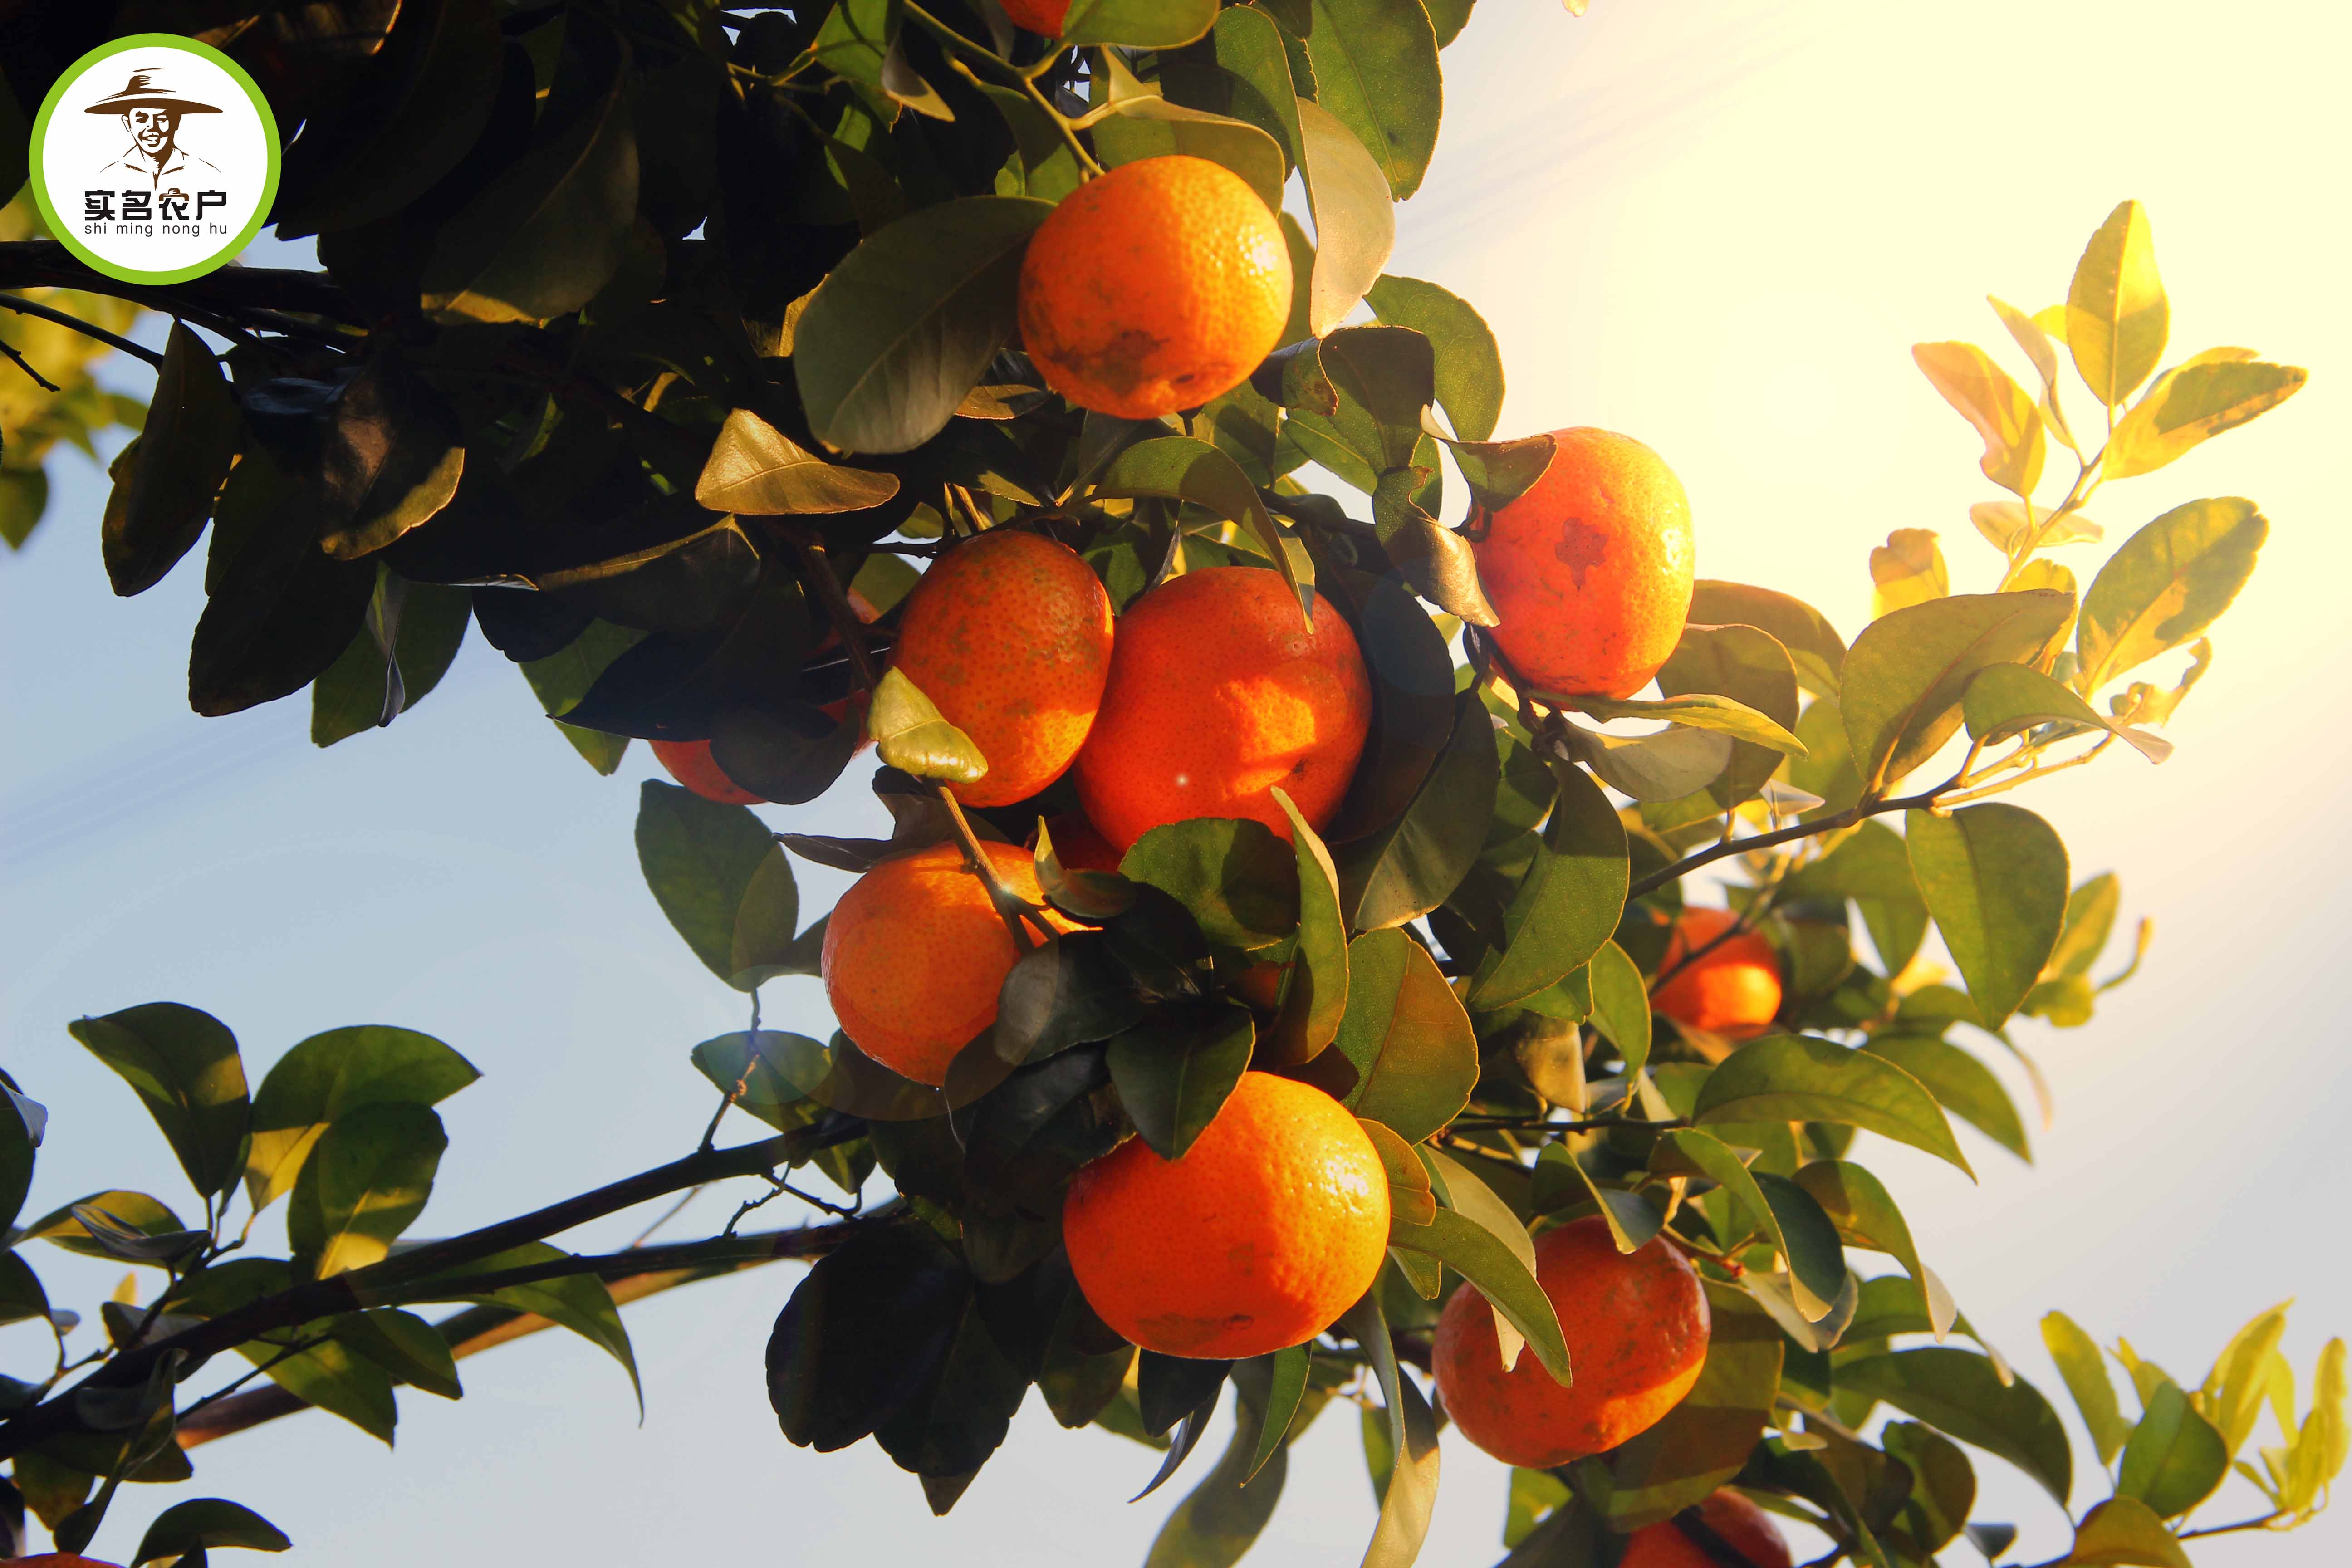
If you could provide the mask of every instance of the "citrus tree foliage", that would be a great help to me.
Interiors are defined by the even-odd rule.
[[[165,289],[110,286],[36,237],[0,243],[0,283],[99,330],[145,306],[173,318],[144,429],[118,461],[100,540],[119,592],[152,586],[208,535],[189,700],[215,715],[308,690],[320,745],[394,722],[476,629],[528,679],[564,740],[608,774],[634,738],[704,742],[734,782],[785,805],[869,770],[894,837],[829,840],[660,783],[645,785],[635,839],[649,890],[714,979],[751,996],[751,1025],[683,1052],[720,1099],[702,1142],[675,1163],[470,1234],[404,1247],[446,1142],[436,1105],[477,1076],[449,1045],[391,1026],[331,1030],[250,1080],[225,1022],[163,1002],[71,1026],[142,1104],[186,1173],[185,1193],[99,1192],[37,1218],[19,1215],[47,1121],[28,1077],[0,1115],[0,1307],[55,1329],[56,1361],[7,1384],[0,1441],[16,1498],[69,1549],[91,1541],[121,1484],[185,1481],[201,1443],[313,1405],[390,1441],[404,1398],[459,1396],[458,1358],[552,1323],[635,1371],[618,1302],[780,1258],[817,1258],[782,1307],[765,1363],[783,1436],[824,1450],[873,1437],[946,1512],[989,1458],[1034,1383],[1055,1418],[1165,1449],[1154,1488],[1182,1468],[1230,1384],[1239,1423],[1153,1547],[1153,1564],[1231,1563],[1277,1506],[1287,1443],[1337,1397],[1359,1405],[1381,1514],[1367,1563],[1411,1562],[1436,1493],[1442,1420],[1420,1384],[1441,1296],[1478,1289],[1548,1363],[1567,1358],[1528,1267],[1528,1230],[1597,1213],[1627,1251],[1663,1237],[1702,1266],[1716,1330],[1698,1384],[1664,1422],[1613,1452],[1514,1479],[1504,1539],[1513,1565],[1613,1563],[1623,1538],[1734,1483],[1873,1568],[1913,1568],[1967,1537],[1998,1559],[2015,1531],[1971,1517],[1981,1458],[2019,1467],[2080,1521],[2067,1563],[2185,1563],[2194,1513],[2234,1471],[2265,1500],[2237,1530],[2306,1520],[2347,1457],[2341,1342],[2300,1385],[2267,1311],[2189,1383],[2053,1313],[2043,1329],[2098,1463],[2083,1475],[2058,1408],[1978,1336],[1856,1141],[1866,1131],[1969,1168],[1954,1120],[2029,1160],[2034,1124],[1987,1062],[2026,1058],[2019,1020],[2080,1027],[2139,963],[2113,873],[2078,876],[2053,826],[2005,796],[2061,767],[2162,763],[2161,727],[2211,660],[2207,630],[2247,580],[2269,525],[2251,500],[2200,499],[2107,541],[2134,479],[2291,395],[2304,374],[2231,347],[2168,359],[2168,307],[2139,205],[2116,208],[2049,309],[1993,304],[2005,345],[1921,344],[1918,366],[1981,437],[1989,498],[1955,573],[1934,531],[1902,529],[1869,554],[1876,612],[1852,640],[1782,590],[1704,580],[1654,700],[1550,699],[1511,679],[1470,551],[1484,517],[1543,471],[1550,438],[1496,441],[1503,367],[1477,313],[1439,284],[1386,274],[1396,204],[1423,183],[1463,0],[1072,0],[1057,42],[1013,29],[998,5],[870,0],[729,12],[688,0],[351,0],[298,8],[223,0],[196,19],[259,79],[293,139],[274,217],[282,237],[316,236],[322,272],[236,269]],[[1350,622],[1372,668],[1377,717],[1349,798],[1323,832],[1196,819],[1149,833],[1113,871],[1066,868],[1041,823],[1068,793],[965,814],[940,786],[987,763],[887,658],[896,608],[929,556],[988,528],[1039,529],[1078,548],[1119,606],[1177,570],[1258,565]],[[1393,1269],[1314,1342],[1237,1364],[1138,1353],[1087,1308],[1059,1245],[1058,1204],[1071,1173],[1132,1133],[1180,1153],[1251,1062],[1319,1084],[1365,1120],[1391,1173]],[[1175,151],[1221,163],[1278,200],[1297,286],[1285,344],[1241,387],[1157,423],[1084,414],[1046,391],[1012,338],[1019,258],[1051,205],[1105,167]],[[859,870],[917,846],[1033,839],[1040,887],[1073,931],[1007,904],[1026,952],[942,1089],[899,1079],[849,1042],[761,1027],[761,983],[815,970],[824,915],[800,908],[793,858]],[[1688,878],[1711,868],[1785,978],[1774,1026],[1741,1043],[1680,1027],[1651,1007]],[[9,339],[60,391],[0,366],[0,512],[16,544],[40,513],[42,453],[134,412],[90,390],[95,340],[34,321]],[[5,23],[8,119],[92,44],[184,17],[124,0],[38,10]],[[722,1236],[590,1258],[549,1244],[575,1225],[709,1182],[764,1181]],[[287,1544],[258,1515],[207,1499],[163,1513],[136,1562]],[[131,1266],[91,1326],[44,1294],[34,1241]],[[764,1234],[741,1222],[785,1192],[834,1217]],[[714,1141],[731,1110],[767,1124],[751,1142]]]

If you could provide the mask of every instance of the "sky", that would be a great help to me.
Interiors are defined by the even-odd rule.
[[[2352,626],[2338,600],[2351,558],[2331,437],[2345,426],[2352,321],[2342,297],[2345,13],[2331,6],[1994,0],[1969,6],[1600,0],[1580,22],[1552,4],[1489,0],[1446,57],[1446,130],[1423,193],[1402,209],[1394,271],[1444,282],[1487,315],[1511,376],[1505,432],[1599,424],[1648,441],[1691,492],[1702,573],[1802,594],[1852,635],[1868,616],[1867,549],[1898,526],[1940,530],[1958,591],[1990,588],[1998,559],[1968,527],[1979,442],[1910,365],[1910,343],[1963,336],[2016,364],[1983,294],[2034,310],[2061,299],[2081,244],[2118,199],[2146,202],[2173,309],[2174,357],[2226,342],[2315,369],[2295,402],[2092,507],[2114,541],[2181,500],[2246,493],[2274,525],[2252,584],[2217,631],[2217,663],[2169,730],[2180,749],[2160,770],[2121,753],[2029,792],[2087,873],[2117,869],[2127,919],[2157,922],[2149,967],[2079,1032],[2021,1025],[2058,1101],[2031,1169],[1962,1129],[1979,1182],[1874,1140],[1864,1145],[1965,1310],[2064,1408],[2035,1325],[2053,1307],[2194,1380],[2243,1320],[2294,1297],[2285,1350],[2305,1377],[2326,1338],[2352,1329],[2352,1273],[2330,1223],[2352,1096],[2339,980],[2352,848],[2341,800]],[[698,1136],[709,1095],[685,1052],[743,1014],[673,936],[638,879],[629,832],[645,749],[601,780],[541,722],[521,678],[479,639],[397,728],[314,752],[301,700],[203,721],[184,707],[184,642],[202,599],[191,567],[136,601],[109,595],[95,547],[103,476],[68,455],[42,531],[0,569],[2,686],[0,1058],[53,1113],[28,1215],[108,1185],[179,1191],[161,1140],[118,1143],[129,1093],[64,1035],[67,1019],[161,998],[205,1006],[238,1031],[252,1072],[319,1029],[382,1021],[437,1034],[485,1072],[443,1109],[452,1142],[419,1235],[446,1235],[676,1156]],[[871,1444],[823,1457],[784,1444],[763,1397],[761,1350],[796,1271],[781,1266],[661,1297],[629,1310],[648,1400],[642,1427],[620,1371],[583,1342],[550,1333],[465,1362],[466,1401],[406,1398],[397,1455],[330,1416],[300,1415],[198,1451],[198,1489],[255,1505],[294,1536],[304,1561],[364,1565],[497,1557],[897,1563],[947,1552],[967,1563],[1137,1563],[1187,1478],[1130,1509],[1157,1457],[1101,1432],[1062,1433],[1033,1399],[1007,1444],[945,1521]],[[1256,1563],[1352,1563],[1374,1516],[1353,1422],[1337,1409],[1306,1437]],[[1450,1567],[1498,1558],[1504,1470],[1453,1438],[1426,1563]],[[2352,1521],[2330,1517],[2295,1536],[2200,1543],[2200,1568],[2314,1568],[2347,1558]],[[2028,1481],[1985,1458],[1977,1516],[2021,1524],[2021,1562],[2058,1555],[2064,1526]],[[816,833],[876,832],[879,811],[856,784],[772,821]],[[42,1248],[51,1294],[94,1309],[116,1271]],[[94,1549],[125,1554],[166,1494],[130,1489]],[[821,995],[804,980],[770,988],[769,1021],[824,1032]],[[846,879],[803,865],[804,909],[826,904]],[[724,1223],[727,1196],[672,1223],[681,1237]],[[625,1242],[627,1216],[574,1236],[583,1248]],[[2256,1511],[2233,1484],[2202,1522]],[[23,1325],[0,1331],[0,1357],[36,1353]]]

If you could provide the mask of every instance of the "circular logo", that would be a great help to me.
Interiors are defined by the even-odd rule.
[[[31,137],[31,184],[50,233],[89,267],[120,281],[146,284],[172,283],[200,276],[233,259],[263,226],[278,186],[281,147],[273,113],[249,76],[229,58],[203,43],[171,34],[142,34],[112,41],[83,56],[55,83],[41,106]]]

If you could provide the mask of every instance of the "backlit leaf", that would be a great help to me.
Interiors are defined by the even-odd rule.
[[[251,1143],[245,1173],[248,1200],[257,1212],[290,1188],[316,1142],[334,1119],[361,1105],[394,1101],[430,1106],[467,1086],[480,1076],[471,1063],[443,1042],[418,1032],[385,1026],[362,1026],[328,1031],[307,1038],[289,1049],[267,1073],[254,1097]]]
[[[1874,792],[1901,779],[1931,757],[1961,725],[1961,701],[1969,680],[1987,665],[2024,660],[2037,656],[2074,607],[2066,595],[2042,592],[1950,596],[1892,613],[1874,621],[1855,641],[1843,668],[1840,704],[1855,768],[1866,791]]]
[[[1448,1123],[1465,1107],[1478,1074],[1478,1048],[1466,1014],[1425,948],[1401,931],[1387,928],[1360,936],[1349,945],[1347,1007],[1332,1045],[1356,1073],[1355,1083],[1339,1096],[1359,1116],[1383,1122],[1408,1142],[1417,1142]]]
[[[1984,1027],[1996,1029],[2015,1011],[2042,973],[2063,928],[2068,900],[2069,869],[2064,844],[2040,816],[2006,802],[1990,802],[1941,816],[1915,808],[1906,815],[1906,839],[1922,893],[1964,977]]]
[[[1914,345],[1913,359],[1940,394],[1974,426],[1985,447],[1979,466],[1989,479],[2021,497],[2030,496],[2040,479],[2046,453],[2042,422],[2035,401],[1979,348],[1967,342],[1948,342]]]
[[[359,1104],[338,1116],[320,1137],[295,1182],[288,1213],[289,1237],[298,1256],[309,1260],[317,1277],[322,1278],[378,1263],[429,1200],[437,1166],[447,1142],[439,1116],[426,1106],[390,1100]]]
[[[2095,1341],[2064,1314],[2053,1311],[2042,1318],[2041,1327],[2044,1343],[2066,1384],[2092,1440],[2100,1465],[2110,1465],[2130,1434],[2131,1426],[2121,1415],[2114,1386]]]
[[[1341,121],[1373,155],[1395,200],[1403,201],[1417,191],[1436,142],[1442,99],[1436,37],[1426,12],[1418,7],[1381,4],[1381,0],[1313,0],[1312,26],[1306,37],[1308,57],[1314,66],[1316,104]]]
[[[2139,202],[2127,200],[2117,206],[2093,237],[2077,265],[2066,303],[2064,337],[2079,374],[2095,396],[2110,406],[2120,405],[2157,368],[2168,337],[2168,304],[2156,267],[2148,223]]]
[[[195,1190],[207,1196],[226,1191],[242,1168],[250,1117],[246,1079],[235,1036],[216,1019],[198,1009],[173,1003],[152,1003],[131,1007],[100,1017],[84,1017],[68,1026],[68,1033],[133,1089],[169,1142]]]
[[[2240,351],[2211,351],[2166,374],[2119,423],[2103,468],[2106,478],[2127,478],[2162,468],[2208,438],[2246,423],[2299,392],[2308,376],[2302,368],[2250,360]]]
[[[2082,671],[2075,685],[2085,694],[2095,692],[2112,678],[2196,637],[2227,608],[2250,576],[2269,527],[2253,502],[2239,497],[2194,500],[2168,511],[2127,539],[2095,576],[2083,601],[2075,640]]]
[[[987,773],[988,762],[969,735],[950,722],[914,682],[894,665],[876,686],[866,724],[883,763],[917,776],[966,784],[977,782]]]
[[[1301,99],[1297,106],[1302,142],[1300,162],[1317,233],[1309,283],[1307,328],[1318,338],[1337,328],[1363,299],[1381,276],[1393,247],[1396,220],[1384,169],[1344,121],[1320,104]]]
[[[846,512],[878,505],[898,492],[898,476],[835,465],[798,446],[751,408],[736,408],[729,414],[694,488],[695,500],[713,510],[748,515]]]
[[[1699,1125],[1786,1121],[1822,1121],[1857,1126],[1932,1153],[1968,1172],[1969,1168],[1937,1103],[1918,1080],[1884,1058],[1809,1036],[1763,1036],[1740,1047],[1709,1073],[1702,1085],[1691,1119]]]
[[[2020,1468],[2063,1507],[2072,1487],[2072,1457],[2064,1429],[2048,1402],[2021,1377],[2004,1384],[1989,1358],[1957,1347],[1927,1347],[1866,1357],[1839,1366],[1838,1384],[1882,1400],[1958,1439],[1987,1450]]]

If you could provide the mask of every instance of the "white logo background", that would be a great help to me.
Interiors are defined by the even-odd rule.
[[[159,44],[134,47],[99,59],[62,89],[47,123],[39,172],[59,226],[108,263],[143,272],[164,272],[204,265],[245,232],[265,194],[269,160],[268,133],[241,82],[212,61],[189,50]],[[122,93],[136,72],[167,96],[212,105],[218,113],[184,112],[180,121],[173,170],[160,178],[122,163],[135,149],[121,112],[87,113],[90,105]],[[122,220],[125,191],[143,198],[153,216],[144,222]],[[166,192],[185,193],[187,218],[166,220],[159,198]],[[90,192],[110,197],[111,220],[86,217]],[[198,200],[203,192],[222,192],[223,203],[205,202],[198,218]]]

